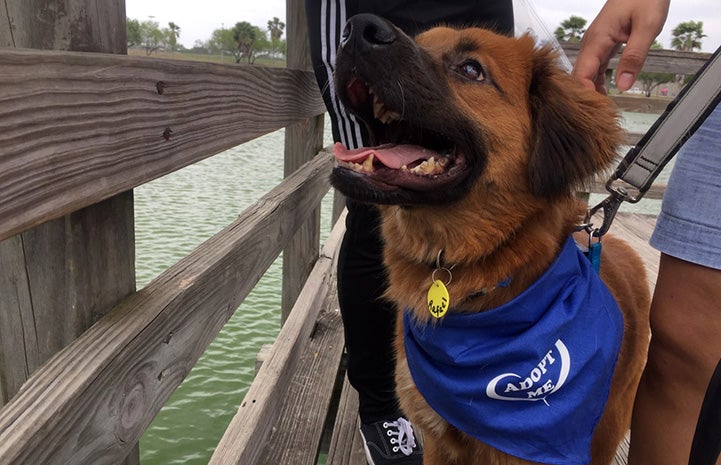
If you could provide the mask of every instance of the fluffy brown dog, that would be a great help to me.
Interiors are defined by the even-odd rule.
[[[503,322],[507,310],[555,266],[560,253],[571,253],[565,245],[586,209],[573,196],[576,189],[595,174],[609,167],[624,136],[608,98],[583,88],[557,66],[557,58],[549,48],[538,48],[531,37],[513,39],[479,29],[433,28],[412,40],[387,21],[367,14],[350,19],[336,65],[335,88],[346,107],[363,120],[379,148],[350,151],[337,147],[338,164],[333,173],[333,185],[349,197],[380,205],[389,285],[387,296],[399,306],[397,345],[397,391],[404,411],[422,432],[425,440],[424,464],[460,464],[583,463],[583,448],[593,464],[609,464],[629,425],[633,398],[647,352],[649,296],[642,261],[623,241],[604,236],[600,275],[623,313],[623,341],[601,368],[589,368],[583,376],[608,371],[608,378],[589,381],[602,387],[588,398],[600,401],[597,413],[584,401],[568,408],[551,428],[550,438],[526,447],[523,441],[538,434],[525,424],[547,416],[580,381],[568,377],[568,364],[579,369],[574,348],[565,357],[565,344],[542,348],[541,355],[515,371],[486,373],[488,365],[505,361],[504,355],[469,369],[478,375],[481,388],[469,395],[445,376],[467,367],[456,362],[487,341],[474,341],[472,337],[450,342],[452,349],[436,358],[448,322],[463,316],[485,314]],[[609,330],[604,326],[613,312],[594,297],[584,305],[593,318],[564,337],[590,341],[597,349],[607,343],[600,340]],[[450,303],[447,315],[439,318],[438,297],[432,305],[427,294],[434,279],[447,284]],[[497,406],[507,406],[511,409],[540,408],[510,420],[502,419]],[[428,354],[435,371],[425,373],[407,361]],[[487,394],[490,411],[475,407],[476,393]],[[419,389],[418,379],[437,376],[435,386]],[[573,286],[560,282],[561,290],[541,288],[543,298]],[[418,338],[428,334],[429,347],[415,340],[409,326],[416,328]],[[517,429],[496,429],[495,423],[517,422]],[[569,451],[583,442],[584,433],[590,438],[576,455]],[[407,360],[409,343],[422,346]],[[455,402],[449,409],[461,413],[448,418],[441,412]],[[580,438],[555,439],[570,431]],[[515,336],[496,346],[515,344]],[[535,323],[522,331],[535,331]],[[497,374],[490,382],[481,378]]]

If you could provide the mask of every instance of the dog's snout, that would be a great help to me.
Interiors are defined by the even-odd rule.
[[[350,43],[360,48],[365,48],[383,46],[391,44],[398,38],[398,34],[394,26],[389,22],[377,16],[370,14],[360,14],[352,17],[348,20],[345,26],[342,37],[342,45],[345,46]]]

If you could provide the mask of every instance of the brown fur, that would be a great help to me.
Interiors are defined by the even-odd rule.
[[[404,95],[419,95],[426,100],[433,100],[423,77],[418,85],[403,79],[409,68],[431,73],[444,97],[438,104],[453,109],[449,120],[470,122],[478,146],[483,146],[484,164],[464,194],[444,205],[381,205],[382,230],[385,241],[384,257],[389,277],[387,296],[401,308],[410,308],[420,322],[430,320],[425,297],[437,253],[443,249],[443,262],[454,266],[452,282],[448,285],[454,311],[479,312],[498,306],[517,296],[546,270],[585,211],[571,192],[580,184],[611,165],[623,136],[615,110],[607,98],[582,87],[558,67],[550,49],[538,49],[531,38],[512,39],[479,29],[434,28],[415,38],[416,48],[404,42],[400,55],[407,49],[421,51],[399,64],[397,59],[386,61],[388,81],[367,74],[361,77],[379,92],[396,85],[406,86]],[[601,275],[624,313],[625,333],[607,407],[592,441],[592,464],[610,464],[618,445],[629,428],[634,393],[644,364],[649,335],[648,312],[650,301],[642,261],[625,242],[609,236],[604,236]],[[484,444],[450,426],[429,407],[413,383],[406,361],[399,315],[397,342],[397,389],[402,408],[422,433],[425,441],[424,464],[527,464]],[[482,64],[489,83],[480,84],[460,79],[447,69],[470,58]],[[492,287],[509,276],[514,277],[509,287],[496,289],[484,296],[472,296],[480,289]],[[391,89],[383,98],[392,103]],[[433,111],[422,111],[432,120]]]

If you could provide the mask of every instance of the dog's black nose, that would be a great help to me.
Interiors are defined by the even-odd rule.
[[[352,44],[361,49],[388,45],[393,43],[398,37],[397,29],[388,21],[380,17],[370,14],[359,14],[350,18],[347,22],[344,29],[342,37],[342,46]]]

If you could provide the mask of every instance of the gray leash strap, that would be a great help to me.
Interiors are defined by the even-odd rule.
[[[596,237],[600,237],[607,232],[623,200],[634,204],[640,200],[663,169],[681,147],[696,131],[721,100],[721,47],[719,47],[673,101],[669,104],[664,112],[634,147],[630,149],[606,184],[606,188],[610,195],[596,206],[590,209],[586,217],[587,230]],[[598,210],[603,210],[603,222],[600,228],[591,228],[590,219]]]
[[[635,203],[646,192],[663,168],[679,149],[691,136],[713,110],[721,98],[721,47],[711,56],[696,74],[694,78],[670,104],[652,127],[642,138],[637,145],[630,150],[617,169],[614,178],[622,180],[639,191],[639,196],[630,196],[628,201]]]

